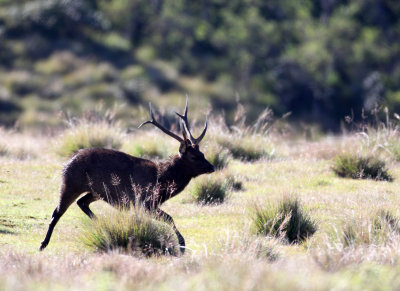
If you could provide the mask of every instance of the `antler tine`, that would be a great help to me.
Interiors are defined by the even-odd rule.
[[[186,103],[185,108],[184,115],[182,115],[177,112],[174,112],[183,120],[184,124],[184,129],[189,136],[190,136],[190,140],[193,144],[196,139],[193,136],[190,130],[189,122],[187,117],[188,111],[188,95],[186,95]]]
[[[154,112],[153,111],[151,101],[149,104],[150,110],[151,120],[143,122],[138,128],[141,128],[143,125],[148,124],[152,124],[161,130],[168,135],[177,140],[181,143],[184,143],[184,140],[180,137],[174,133],[167,129],[157,122],[154,116]]]
[[[176,113],[183,121],[184,129],[189,136],[190,136],[190,140],[193,145],[198,145],[204,137],[207,130],[208,116],[207,116],[204,129],[202,133],[198,138],[194,138],[190,130],[189,122],[187,117],[188,109],[188,95],[186,95],[186,104],[185,108],[184,115],[182,115],[176,112]]]
[[[208,124],[208,114],[206,117],[205,125],[203,131],[200,136],[196,139],[195,140],[195,144],[197,145],[201,142],[205,135],[207,130]]]

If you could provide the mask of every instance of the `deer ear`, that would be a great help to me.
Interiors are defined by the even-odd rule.
[[[181,143],[179,150],[180,155],[181,154],[184,154],[186,152],[187,148],[187,144],[185,143]]]

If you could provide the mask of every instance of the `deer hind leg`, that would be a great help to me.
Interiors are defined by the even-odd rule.
[[[90,203],[91,203],[97,200],[97,199],[92,193],[88,193],[82,197],[79,200],[78,198],[77,204],[85,214],[89,216],[89,218],[95,218],[95,216],[93,212],[91,211],[89,207]]]
[[[55,209],[52,215],[52,218],[45,238],[42,242],[40,247],[40,251],[42,251],[48,244],[50,240],[54,228],[61,217],[72,203],[75,200],[74,195],[65,195],[65,193],[63,193],[60,200],[59,204]]]
[[[180,247],[181,254],[184,254],[185,250],[185,241],[183,237],[176,227],[176,226],[171,216],[165,212],[160,209],[157,209],[156,212],[156,216],[171,224],[177,236]]]

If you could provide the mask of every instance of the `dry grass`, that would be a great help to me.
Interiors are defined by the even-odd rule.
[[[0,128],[0,157],[5,157],[13,159],[22,160],[28,160],[37,158],[41,154],[46,151],[46,144],[47,140],[43,138],[39,138],[31,136],[32,135],[18,133]]]
[[[90,115],[76,121],[71,121],[69,129],[68,129],[62,133],[56,142],[56,151],[60,156],[67,157],[81,149],[99,147],[119,150],[122,146],[125,135],[124,131],[120,127],[118,123],[113,121],[113,118],[106,115],[104,118]]]
[[[229,199],[218,205],[204,205],[185,201],[199,177],[180,195],[163,204],[162,208],[173,217],[178,228],[186,240],[187,251],[183,257],[167,257],[139,258],[117,252],[101,253],[88,251],[77,238],[79,221],[84,215],[76,205],[72,205],[55,229],[51,244],[43,253],[37,253],[37,249],[45,233],[52,211],[57,204],[62,159],[45,159],[43,147],[34,148],[35,158],[24,160],[12,158],[7,154],[0,157],[0,290],[133,290],[305,290],[364,290],[399,289],[400,263],[398,222],[399,186],[400,167],[389,152],[378,146],[367,145],[365,136],[360,134],[323,138],[310,142],[298,138],[294,139],[241,129],[241,132],[271,141],[273,148],[279,149],[279,159],[262,159],[255,162],[244,162],[239,159],[232,159],[219,174],[221,182],[242,184],[242,192],[229,191]],[[301,244],[285,244],[280,240],[251,234],[251,220],[248,214],[248,206],[251,201],[270,201],[275,204],[282,200],[282,193],[297,193],[310,216],[318,222],[318,232]],[[385,160],[394,178],[392,183],[364,180],[342,179],[331,171],[333,157],[346,151],[358,154],[376,154]],[[6,132],[12,138],[23,147],[29,142],[33,145],[51,144],[51,138]],[[123,139],[124,147],[139,140],[146,143],[157,132],[138,132]],[[103,213],[107,206],[100,201],[91,205],[95,214]],[[212,139],[214,130],[211,126],[207,140],[210,147],[218,144]],[[170,150],[177,151],[173,140]],[[207,158],[207,145],[202,150]],[[169,150],[169,141],[162,141]],[[383,141],[384,133],[377,131]]]
[[[161,159],[165,159],[174,154],[178,154],[179,143],[174,140],[167,139],[160,133],[154,130],[147,131],[141,130],[136,132],[136,134],[132,134],[126,137],[121,150],[125,152],[134,156],[147,158],[151,159],[156,158]]]

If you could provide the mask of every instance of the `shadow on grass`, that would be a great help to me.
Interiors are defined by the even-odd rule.
[[[9,230],[5,229],[0,229],[0,234],[9,234],[16,235],[16,232],[14,231]]]

